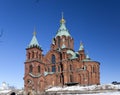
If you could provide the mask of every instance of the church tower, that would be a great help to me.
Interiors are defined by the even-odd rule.
[[[36,31],[34,30],[33,36],[31,41],[30,43],[26,49],[26,56],[25,67],[24,82],[25,91],[28,93],[34,93],[34,91],[37,92],[39,92],[40,88],[39,89],[40,85],[38,82],[39,81],[38,79],[44,72],[44,66],[42,62],[43,60],[42,50],[37,40],[36,35]]]
[[[60,21],[60,26],[55,37],[54,39],[53,37],[53,42],[52,43],[55,50],[57,49],[61,49],[65,48],[73,50],[74,46],[74,42],[73,39],[70,34],[67,28],[66,27],[66,22],[63,16],[63,15],[62,13],[62,17]]]

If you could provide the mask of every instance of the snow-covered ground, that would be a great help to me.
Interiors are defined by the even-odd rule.
[[[66,92],[72,91],[76,92],[76,91],[80,92],[79,91],[81,92],[94,91],[92,92],[97,91],[99,92],[95,94],[73,94],[76,95],[120,95],[120,91],[117,90],[120,90],[120,85],[117,85],[107,84],[105,85],[99,85],[85,86],[78,86],[80,85],[76,86],[72,86],[58,87],[52,87],[46,90],[46,92],[51,92],[51,91],[55,92],[53,91],[58,92],[64,92],[68,91]],[[6,94],[12,91],[12,90],[7,88],[4,84],[2,86],[4,87],[0,87],[3,89],[0,89],[0,95],[4,94],[8,95]],[[72,94],[62,94],[65,95],[74,95]],[[21,89],[19,92],[22,91],[23,92]]]
[[[47,91],[90,91],[103,90],[115,90],[120,89],[120,85],[117,85],[107,84],[105,85],[99,85],[85,86],[78,86],[80,85],[76,86],[72,86],[60,87],[52,87],[46,90]]]
[[[51,91],[55,92],[53,91],[57,92],[55,91],[59,92],[63,92],[63,93],[67,91],[67,92],[72,91],[76,92],[76,91],[80,92],[78,91],[82,92],[86,92],[93,91],[93,94],[73,94],[76,95],[120,95],[120,91],[117,91],[120,89],[120,85],[117,85],[107,84],[105,85],[99,85],[85,86],[78,86],[80,85],[76,86],[71,86],[67,87],[69,86],[63,87],[52,87],[46,90],[46,92],[51,92]],[[72,94],[62,94],[65,95],[74,95]],[[95,91],[98,91],[98,93],[94,94]]]
[[[103,93],[91,94],[80,94],[81,95],[120,95],[120,92],[105,92],[107,93]],[[76,94],[76,95],[80,95],[78,94]]]

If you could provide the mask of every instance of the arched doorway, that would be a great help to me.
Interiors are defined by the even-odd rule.
[[[9,95],[16,95],[15,92],[13,92]]]

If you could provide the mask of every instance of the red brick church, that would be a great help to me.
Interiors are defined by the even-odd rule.
[[[85,52],[83,44],[81,42],[80,45],[79,50],[76,52],[74,49],[74,40],[72,36],[73,35],[70,35],[69,31],[66,27],[64,18],[62,16],[62,18],[60,21],[60,26],[55,36],[52,41],[50,48],[46,55],[43,55],[42,51],[43,51],[39,44],[37,40],[35,31],[32,39],[30,43],[26,49],[26,56],[25,67],[24,82],[24,86],[26,94],[29,95],[34,91],[35,93],[39,93],[44,91],[47,88],[54,86],[60,86],[76,84],[83,85],[89,85],[100,84],[100,69],[99,71],[100,64],[99,62],[91,60],[87,54]]]

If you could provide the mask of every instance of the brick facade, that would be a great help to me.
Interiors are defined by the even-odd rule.
[[[81,42],[80,48],[76,53],[74,50],[74,39],[69,35],[63,33],[62,35],[56,35],[54,39],[53,37],[53,42],[52,42],[50,50],[48,51],[46,55],[44,55],[42,54],[42,50],[40,46],[34,45],[34,44],[27,48],[26,51],[25,71],[24,78],[24,83],[25,93],[26,91],[27,95],[31,95],[28,93],[38,93],[42,92],[47,88],[54,86],[62,86],[66,84],[73,83],[77,83],[80,85],[89,85],[100,84],[100,74],[99,69],[100,63],[96,61],[91,60],[85,53],[85,51],[83,47],[83,45]],[[61,30],[58,30],[58,32],[64,32],[64,28],[62,31],[62,24],[65,24],[64,20],[62,17],[61,23]],[[65,28],[66,30],[66,27]]]

